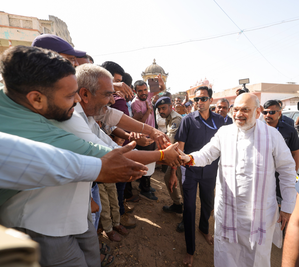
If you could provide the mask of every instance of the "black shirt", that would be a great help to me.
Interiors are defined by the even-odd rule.
[[[291,152],[299,149],[299,140],[297,132],[294,127],[280,120],[279,121],[276,127],[283,137],[285,141]]]

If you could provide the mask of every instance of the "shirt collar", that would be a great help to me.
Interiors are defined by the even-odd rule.
[[[215,115],[210,109],[209,111],[209,118],[208,119],[215,116]],[[198,110],[196,110],[195,113],[195,117],[200,117],[201,119],[201,116]]]
[[[84,114],[84,111],[80,103],[78,102],[74,108],[78,113],[82,113],[83,112]]]

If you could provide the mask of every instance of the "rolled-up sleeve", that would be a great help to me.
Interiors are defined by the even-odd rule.
[[[122,116],[123,116],[124,112],[121,111],[113,108],[108,107],[108,110],[107,110],[104,118],[102,122],[106,124],[106,125],[115,126],[118,124]]]

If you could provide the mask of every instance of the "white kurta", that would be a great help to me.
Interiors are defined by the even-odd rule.
[[[214,137],[211,140],[201,151],[192,153],[196,166],[205,166],[220,156],[219,166],[216,185],[215,210],[215,231],[214,262],[215,266],[228,266],[232,267],[247,266],[270,266],[270,254],[275,224],[278,218],[278,209],[276,201],[276,193],[275,189],[276,185],[274,174],[275,170],[279,172],[281,181],[280,184],[283,194],[284,203],[282,203],[282,211],[291,213],[295,204],[296,194],[294,186],[295,182],[295,168],[294,161],[289,150],[282,137],[276,129],[269,127],[269,132],[272,139],[272,159],[269,164],[267,172],[266,185],[268,188],[265,198],[267,202],[265,206],[266,226],[266,234],[265,243],[261,245],[255,243],[252,247],[249,240],[252,220],[253,176],[253,161],[254,127],[247,131],[237,131],[236,146],[236,162],[231,164],[235,166],[235,190],[234,195],[236,199],[237,226],[237,243],[231,242],[224,238],[222,232],[223,213],[225,205],[223,177],[227,172],[228,165],[226,161],[233,161],[233,156],[229,159],[222,159],[223,155],[233,154],[233,151],[224,151],[224,143],[232,136],[232,132],[237,130],[235,124],[221,127]]]

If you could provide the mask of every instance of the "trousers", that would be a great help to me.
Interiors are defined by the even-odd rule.
[[[196,178],[192,177],[184,176],[184,172],[182,172],[183,185],[184,203],[184,210],[183,214],[185,233],[185,238],[187,250],[187,254],[193,255],[195,250],[195,223],[196,207],[196,203],[197,187],[199,187],[199,193],[201,204],[200,218],[199,225],[199,229],[205,234],[209,233],[209,220],[211,212],[214,208],[214,192],[216,177],[202,177],[202,172],[201,170]]]
[[[100,221],[105,232],[110,232],[113,230],[113,226],[119,226],[120,224],[120,216],[118,200],[117,191],[115,183],[101,183],[103,184],[98,184],[101,201],[102,206],[102,210],[100,216]]]
[[[171,174],[171,168],[169,165],[164,176],[164,180],[170,196],[174,204],[179,205],[183,202],[182,201],[180,193],[180,191],[183,197],[182,179],[181,169],[177,167],[176,174],[178,182],[178,186],[177,188],[173,187],[173,191],[171,194],[171,192],[168,185]]]
[[[97,233],[92,223],[88,220],[88,229],[84,234],[73,235],[61,237],[55,237],[43,235],[27,229],[17,227],[16,229],[27,234],[35,241],[40,244],[40,254],[41,252],[40,264],[41,266],[54,267],[100,267],[101,263],[99,243]]]

